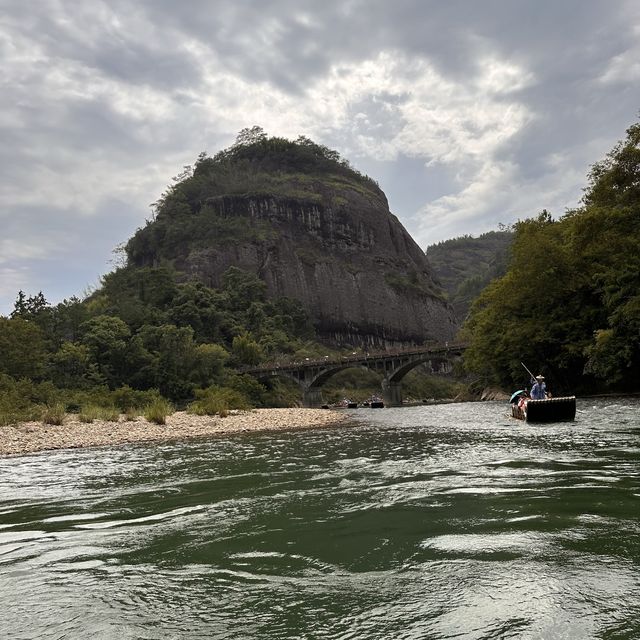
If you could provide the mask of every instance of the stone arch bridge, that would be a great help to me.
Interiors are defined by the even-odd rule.
[[[259,379],[274,377],[284,377],[294,380],[302,390],[304,407],[319,407],[323,404],[321,388],[331,377],[340,371],[354,367],[372,370],[382,375],[382,392],[385,406],[400,406],[402,402],[401,381],[408,372],[422,364],[427,364],[433,374],[445,375],[452,372],[454,362],[462,357],[466,344],[432,345],[405,350],[363,353],[337,358],[326,358],[284,363],[268,363],[260,366],[243,368],[242,373],[250,374]]]

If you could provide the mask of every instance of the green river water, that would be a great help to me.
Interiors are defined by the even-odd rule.
[[[354,426],[323,430],[254,434],[170,444],[71,450],[0,459],[0,637],[15,639],[211,639],[479,639],[500,638],[640,639],[640,402],[635,398],[579,400],[576,422],[533,426],[508,419],[505,403],[478,403],[353,411]]]

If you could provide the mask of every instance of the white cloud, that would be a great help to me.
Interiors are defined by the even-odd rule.
[[[640,27],[636,27],[634,31],[636,38],[635,45],[610,59],[608,64],[604,72],[598,80],[602,85],[612,85],[621,84],[628,85],[631,83],[640,81]]]
[[[0,265],[0,314],[4,315],[8,315],[13,307],[13,303],[19,290],[28,290],[30,283],[29,269],[25,266],[21,267],[4,267]]]

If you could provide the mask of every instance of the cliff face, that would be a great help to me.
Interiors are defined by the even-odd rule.
[[[214,287],[221,285],[222,275],[231,265],[255,273],[266,282],[270,295],[297,298],[309,312],[320,338],[335,344],[372,347],[395,346],[452,339],[455,328],[453,314],[433,279],[429,264],[424,254],[389,209],[385,196],[374,183],[340,166],[340,171],[299,172],[296,167],[265,172],[264,163],[244,163],[248,186],[255,185],[259,173],[260,192],[243,193],[236,187],[233,193],[218,184],[211,188],[218,174],[213,160],[208,167],[197,167],[191,180],[200,182],[199,188],[175,198],[175,190],[165,202],[155,221],[138,232],[128,247],[130,263],[141,266],[171,259],[177,269]]]

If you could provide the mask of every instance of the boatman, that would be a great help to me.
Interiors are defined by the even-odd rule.
[[[545,380],[544,376],[540,375],[535,377],[535,382],[533,385],[530,393],[531,399],[536,400],[544,400],[547,396]]]

